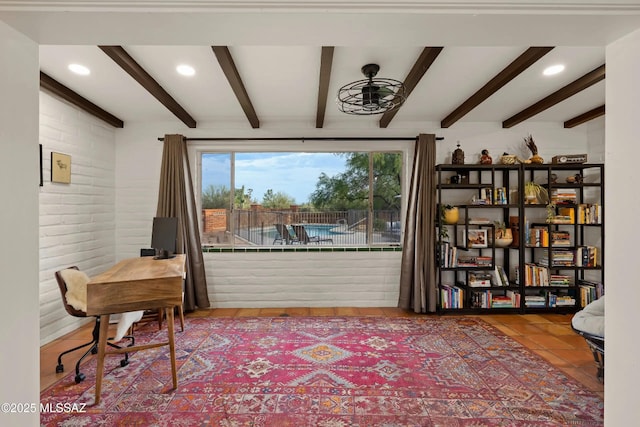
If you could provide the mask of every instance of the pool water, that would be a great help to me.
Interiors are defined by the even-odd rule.
[[[300,224],[304,226],[306,231],[309,236],[320,235],[324,236],[329,235],[353,234],[353,232],[347,230],[346,225],[336,224]],[[291,227],[288,231],[292,232]]]

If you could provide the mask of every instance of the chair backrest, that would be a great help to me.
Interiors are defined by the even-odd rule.
[[[276,228],[282,239],[288,243],[292,240],[292,238],[285,224],[274,224]]]
[[[299,241],[300,242],[304,244],[310,242],[310,238],[306,231],[305,227],[302,225],[292,225],[292,226],[297,237]]]
[[[61,270],[55,272],[55,277],[57,281],[61,295],[62,300],[65,308],[68,313],[72,316],[77,317],[87,317],[87,314],[85,312],[76,309],[67,303],[66,296],[67,290],[67,286],[61,274]],[[79,270],[78,266],[70,266],[69,269]]]

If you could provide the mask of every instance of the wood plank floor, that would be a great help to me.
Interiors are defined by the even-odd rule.
[[[584,339],[571,330],[571,315],[546,314],[513,315],[503,314],[478,316],[545,359],[553,365],[578,381],[586,388],[604,397],[604,386],[596,377],[596,366],[592,355]],[[186,315],[186,317],[246,317],[269,316],[372,316],[403,317],[422,316],[396,308],[353,308],[349,307],[331,308],[299,308],[259,308],[220,309],[200,310]],[[56,340],[41,347],[40,354],[40,389],[44,389],[73,370],[77,359],[84,351],[80,350],[64,357],[65,373],[55,374],[58,354],[65,350],[89,341],[91,337],[91,325],[87,325]],[[180,331],[178,322],[175,330]]]

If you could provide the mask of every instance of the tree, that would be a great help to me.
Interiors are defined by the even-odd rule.
[[[332,177],[323,173],[319,176],[316,188],[310,198],[314,207],[321,209],[346,210],[351,209],[367,209],[369,196],[369,153],[340,153],[336,155],[347,156],[345,171]],[[396,210],[400,208],[401,181],[402,159],[400,153],[371,153],[373,160],[373,202],[375,210]]]
[[[252,202],[254,202],[251,197],[252,195],[253,189],[245,189],[244,184],[240,189],[236,189],[234,195],[235,200],[234,201],[234,207],[238,209],[249,209]]]
[[[229,207],[230,189],[223,185],[218,186],[210,185],[202,192],[202,209],[225,209]]]
[[[230,191],[226,186],[222,185],[217,186],[213,185],[209,185],[202,193],[202,209],[226,209],[229,207],[230,195]],[[240,209],[248,209],[252,201],[251,197],[253,189],[245,189],[243,185],[242,187],[234,191],[234,207]]]
[[[295,204],[295,199],[292,197],[284,193],[279,191],[274,193],[272,189],[268,189],[266,193],[264,194],[262,202],[262,206],[266,208],[277,209],[288,209],[291,205]]]

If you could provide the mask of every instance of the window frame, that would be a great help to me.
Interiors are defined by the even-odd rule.
[[[270,152],[296,152],[319,153],[358,152],[399,152],[402,159],[401,206],[400,210],[402,219],[406,217],[407,202],[415,145],[415,141],[381,140],[377,139],[369,141],[360,140],[347,141],[343,140],[337,141],[315,141],[311,139],[306,140],[301,138],[300,141],[282,140],[261,141],[248,139],[241,142],[237,140],[195,141],[187,141],[189,157],[192,171],[193,185],[197,192],[195,195],[199,225],[203,223],[202,212],[202,154],[209,153],[231,153],[231,189],[235,190],[235,153]],[[401,231],[400,243],[377,243],[369,242],[363,245],[349,246],[351,248],[365,248],[397,246],[401,246],[404,240],[404,226]],[[333,246],[340,249],[345,246]],[[234,210],[233,205],[229,209]],[[232,243],[231,248],[235,247]]]

